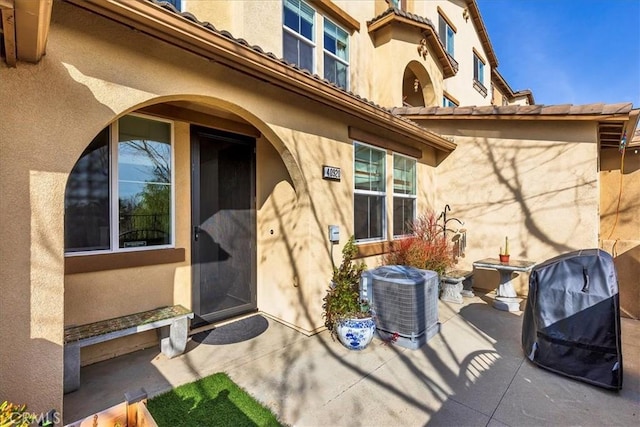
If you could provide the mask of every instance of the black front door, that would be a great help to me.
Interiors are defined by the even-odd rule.
[[[193,308],[196,315],[195,324],[216,321],[240,314],[256,310],[256,231],[255,198],[255,139],[192,125],[191,129],[192,155],[192,234]]]

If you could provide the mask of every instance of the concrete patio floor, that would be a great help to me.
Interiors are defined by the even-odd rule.
[[[308,337],[271,319],[265,332],[247,341],[224,345],[199,344],[190,339],[185,355],[168,360],[155,347],[82,368],[80,389],[64,397],[64,422],[69,423],[121,402],[125,392],[144,387],[151,397],[174,387],[220,371],[227,372],[234,381],[274,411],[284,423],[297,426],[404,426],[439,425],[462,426],[538,426],[542,425],[621,426],[640,426],[640,322],[622,318],[624,382],[621,392],[612,392],[548,372],[531,364],[524,358],[520,343],[522,312],[509,313],[495,310],[488,295],[478,294],[461,305],[439,302],[439,314],[442,331],[417,351],[375,340],[362,352],[349,351],[333,341],[327,332]]]

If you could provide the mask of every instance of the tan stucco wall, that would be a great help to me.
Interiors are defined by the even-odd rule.
[[[598,247],[599,222],[599,190],[595,123],[477,120],[428,120],[421,123],[436,132],[453,137],[459,147],[436,168],[437,190],[437,203],[441,211],[446,203],[452,208],[447,217],[456,217],[464,221],[467,232],[467,255],[459,261],[459,267],[471,270],[473,261],[489,257],[497,257],[505,237],[509,237],[511,258],[541,262],[558,254],[577,249]],[[498,283],[497,272],[478,271],[474,276],[474,286],[484,289],[494,289]],[[525,274],[521,279],[517,291],[523,295],[527,292],[527,279]]]
[[[429,18],[438,32],[438,8],[440,8],[455,27],[454,46],[454,59],[459,63],[459,69],[455,76],[445,79],[443,84],[446,91],[460,101],[460,106],[478,106],[491,104],[491,69],[486,52],[485,52],[472,19],[469,17],[466,21],[463,17],[463,11],[467,6],[466,1],[462,0],[448,1],[435,0],[429,1],[415,2],[416,13]],[[484,62],[484,84],[488,95],[484,96],[473,87],[473,48],[477,51]]]
[[[622,155],[618,150],[614,148],[602,150],[600,163],[601,195],[601,247],[611,253],[614,257],[619,283],[621,311],[622,315],[636,319],[640,318],[640,218],[638,214],[640,210],[640,149],[627,149],[624,158],[624,172],[621,177]]]
[[[46,58],[37,65],[21,64],[16,69],[0,68],[2,97],[0,192],[2,228],[0,232],[2,309],[0,326],[3,364],[0,379],[0,394],[9,400],[27,403],[34,412],[62,408],[62,345],[64,325],[80,324],[171,303],[191,306],[189,164],[188,123],[175,121],[176,223],[176,246],[186,250],[185,262],[154,266],[64,275],[64,192],[68,174],[86,146],[100,130],[126,113],[143,106],[177,99],[213,106],[253,124],[263,135],[257,143],[257,175],[258,309],[310,333],[322,326],[321,302],[331,271],[331,255],[326,236],[328,224],[341,225],[341,244],[334,248],[334,259],[339,260],[341,247],[352,232],[352,144],[348,136],[349,125],[368,130],[372,125],[241,74],[230,75],[229,69],[153,40],[143,34],[63,2],[55,2]],[[83,349],[82,357],[85,364],[156,343],[153,332]],[[321,164],[342,167],[343,180],[338,183],[321,180]],[[435,153],[427,151],[424,169],[435,163]]]

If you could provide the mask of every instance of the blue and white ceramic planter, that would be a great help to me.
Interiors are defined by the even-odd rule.
[[[373,338],[376,329],[374,321],[372,317],[360,318],[362,319],[357,318],[341,321],[337,326],[336,332],[341,343],[346,347],[353,350],[361,350],[367,347]]]

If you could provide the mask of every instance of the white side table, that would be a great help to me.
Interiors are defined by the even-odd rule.
[[[535,262],[526,260],[511,260],[505,263],[496,258],[487,258],[473,263],[474,268],[492,269],[498,271],[500,275],[500,283],[496,293],[496,298],[493,304],[494,308],[505,311],[519,311],[522,299],[518,297],[512,283],[512,274],[515,272],[530,272],[536,264]]]

